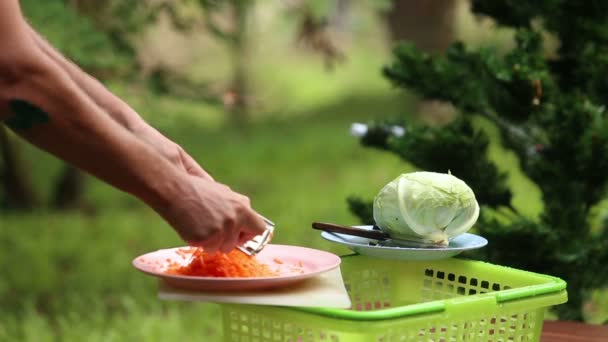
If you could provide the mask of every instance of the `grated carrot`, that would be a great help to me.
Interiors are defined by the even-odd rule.
[[[178,251],[178,255],[185,257],[192,257],[188,264],[182,265],[175,263],[171,263],[165,272],[171,274],[193,276],[218,277],[261,277],[274,276],[279,275],[267,266],[261,263],[254,257],[248,256],[239,251],[234,250],[226,254],[222,253],[207,254],[200,248],[196,248],[193,252],[192,249],[185,251]]]

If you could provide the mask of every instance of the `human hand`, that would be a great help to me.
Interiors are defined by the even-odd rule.
[[[154,147],[157,151],[174,165],[188,174],[212,180],[214,179],[179,145],[175,143],[147,124],[142,122],[142,124],[134,131],[135,135],[142,139]]]
[[[246,242],[265,231],[265,222],[251,207],[249,198],[233,191],[227,186],[206,178],[190,175],[185,175],[176,192],[170,195],[168,206],[156,209],[177,232],[184,241],[191,245],[203,247],[206,252],[212,253],[219,250],[225,253],[229,252],[237,246]]]

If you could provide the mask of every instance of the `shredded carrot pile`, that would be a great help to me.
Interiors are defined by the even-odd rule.
[[[187,250],[179,250],[178,254],[185,258],[191,258],[188,264],[182,265],[174,262],[170,263],[166,273],[171,274],[193,276],[218,277],[261,277],[274,276],[279,275],[267,266],[261,263],[254,257],[248,256],[237,250],[232,251],[226,254],[220,253],[208,254],[204,252],[202,248],[192,248]]]

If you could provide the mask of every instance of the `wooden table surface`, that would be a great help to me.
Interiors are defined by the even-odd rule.
[[[541,342],[608,342],[608,326],[590,325],[578,322],[562,321],[544,321],[541,338]]]

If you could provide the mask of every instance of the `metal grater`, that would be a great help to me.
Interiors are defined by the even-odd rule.
[[[271,240],[273,236],[275,225],[273,222],[263,217],[262,217],[266,224],[266,228],[265,232],[255,237],[251,240],[243,244],[235,247],[246,255],[253,256],[257,254],[264,249],[264,248]]]

